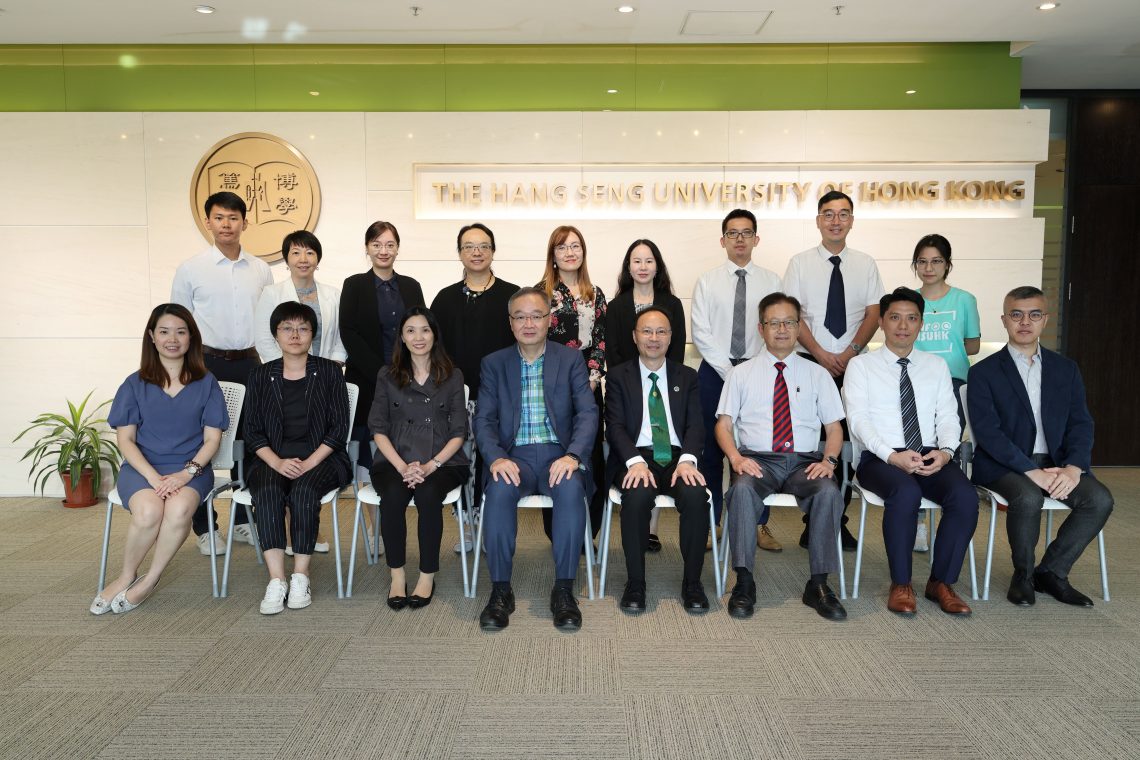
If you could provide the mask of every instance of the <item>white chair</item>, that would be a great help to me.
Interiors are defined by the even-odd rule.
[[[586,511],[586,521],[584,533],[584,546],[586,554],[586,564],[588,580],[588,599],[595,599],[593,568],[596,562],[594,554],[592,530],[587,499],[583,504]],[[479,550],[483,545],[483,524],[486,505],[482,505],[477,520],[475,547],[473,551],[470,590],[468,596],[474,597],[476,592],[479,569]],[[518,509],[531,509],[553,508],[553,502],[550,497],[539,495],[533,495],[520,498],[517,504]]]
[[[602,537],[599,553],[601,561],[598,584],[598,598],[604,598],[608,569],[608,563],[612,525],[613,505],[621,505],[622,497],[621,491],[615,485],[609,488],[603,516]],[[720,577],[717,572],[718,544],[711,492],[706,488],[706,493],[708,497],[709,523],[711,536],[715,585],[718,597],[724,593]],[[674,498],[666,495],[657,495],[655,499],[655,508],[676,508]]]
[[[240,441],[236,441],[239,420],[245,396],[245,386],[230,382],[219,382],[229,415],[229,424],[223,435],[217,452],[211,461],[211,470],[226,471],[226,475],[215,474],[215,486],[202,500],[208,504],[211,557],[212,590],[214,598],[219,596],[212,510],[215,495],[236,486],[241,487],[243,473],[241,468],[242,450]],[[108,495],[97,592],[102,590],[105,584],[109,547],[109,538],[112,515],[114,506],[124,506],[116,487]],[[227,472],[236,466],[239,471],[239,481],[231,481]]]
[[[995,529],[998,510],[1008,507],[1008,501],[998,493],[982,486],[976,486],[983,496],[989,500],[991,508],[987,545],[982,600],[988,600],[990,585],[995,537]],[[1069,510],[1067,504],[1045,496],[1043,507],[1046,517],[1045,547],[1051,543],[1053,528],[1053,512],[1061,510]],[[1107,602],[1110,598],[1108,584],[1107,563],[1104,542],[1104,534],[1102,529],[1097,537],[1103,599]],[[963,408],[966,412],[967,435],[972,442],[974,440],[967,405],[967,386],[963,385],[960,390]]]
[[[262,563],[261,550],[258,542],[256,527],[250,508],[253,504],[251,492],[245,487],[233,492],[227,538],[227,550],[222,579],[221,596],[226,597],[228,593],[228,582],[236,505],[241,505],[249,518],[249,526],[255,545],[255,550],[258,562]],[[332,504],[333,516],[333,539],[336,563],[338,598],[344,598],[343,579],[341,568],[341,555],[339,531],[337,529],[337,505],[340,489],[334,489],[323,495],[320,501],[321,505]],[[348,411],[348,436],[350,436],[360,390],[355,384],[347,383]],[[355,479],[352,486],[355,492]]]
[[[721,545],[721,564],[718,568],[718,593],[722,593],[727,587],[727,578],[731,560],[729,549],[729,532],[725,531]],[[848,482],[847,474],[852,452],[851,442],[844,442],[841,454],[839,491],[841,495],[845,492]],[[769,507],[790,507],[799,510],[799,504],[795,497],[790,494],[782,493],[773,493],[764,499],[764,504]],[[839,562],[839,575],[840,599],[847,599],[844,561],[841,534],[837,532],[836,539]],[[823,449],[822,442],[819,450]]]

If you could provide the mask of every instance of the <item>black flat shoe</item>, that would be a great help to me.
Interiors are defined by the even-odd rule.
[[[650,533],[648,538],[647,551],[651,553],[657,553],[662,550],[662,546],[661,542],[656,534]]]
[[[681,597],[682,604],[685,611],[691,614],[703,614],[709,610],[709,601],[700,581],[692,581],[694,582],[683,583]]]
[[[424,597],[414,594],[408,597],[408,606],[413,609],[417,609],[425,607],[431,603],[434,593],[435,584],[433,578],[431,591],[428,596]]]
[[[738,581],[732,590],[728,604],[728,611],[731,617],[741,619],[750,618],[754,613],[756,598],[756,588],[754,579],[746,581]]]
[[[646,588],[644,582],[639,583],[631,581],[626,583],[625,590],[620,601],[619,606],[622,611],[633,614],[637,614],[645,611],[646,607]]]
[[[1033,585],[1036,591],[1050,594],[1060,602],[1074,606],[1085,607],[1092,607],[1093,603],[1091,599],[1071,586],[1066,579],[1060,578],[1051,572],[1038,570],[1034,572]]]
[[[552,589],[550,601],[550,608],[553,615],[553,624],[558,630],[575,631],[580,630],[582,623],[582,617],[580,609],[571,589],[556,586]]]
[[[825,584],[812,583],[809,579],[802,598],[804,604],[816,610],[818,614],[826,619],[838,621],[846,619],[848,614],[833,591]]]
[[[496,631],[505,628],[509,625],[509,615],[515,611],[515,598],[511,589],[500,591],[492,590],[489,601],[480,614],[479,623],[482,630],[487,631]]]
[[[1007,594],[1007,598],[1012,604],[1023,607],[1031,606],[1035,604],[1035,593],[1033,583],[1028,579],[1027,574],[1023,571],[1015,571]]]
[[[387,598],[387,606],[393,610],[401,610],[409,605],[409,598],[406,596],[397,596],[393,597],[391,596]]]

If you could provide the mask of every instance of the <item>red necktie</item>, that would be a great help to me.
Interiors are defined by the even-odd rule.
[[[790,452],[794,450],[793,434],[788,389],[783,374],[786,364],[782,362],[775,362],[774,367],[778,370],[774,385],[773,400],[773,437],[772,448],[774,452]]]

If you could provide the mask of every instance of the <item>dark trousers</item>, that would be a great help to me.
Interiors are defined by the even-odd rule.
[[[259,543],[262,551],[286,548],[285,520],[286,503],[288,507],[289,534],[294,553],[307,555],[313,553],[319,526],[320,500],[325,494],[341,485],[336,467],[327,457],[313,469],[294,479],[286,478],[259,459],[248,472],[247,482],[252,496]]]
[[[1060,501],[1072,510],[1058,529],[1056,537],[1046,549],[1039,568],[1053,573],[1061,578],[1067,578],[1072,566],[1087,546],[1103,528],[1114,507],[1114,500],[1108,489],[1090,474],[1085,473],[1068,497]],[[1011,472],[985,486],[998,493],[1008,501],[1007,530],[1014,568],[1031,576],[1034,569],[1034,554],[1040,533],[1041,513],[1045,496],[1044,492],[1024,474]],[[1043,468],[1055,466],[1047,455],[1033,455],[1034,462]]]
[[[382,461],[371,470],[372,483],[380,498],[380,532],[384,542],[388,568],[401,568],[405,566],[407,537],[406,510],[413,497],[418,514],[417,532],[420,558],[419,568],[422,573],[436,573],[439,568],[439,558],[443,529],[443,500],[449,492],[466,481],[469,473],[467,466],[446,466],[431,473],[414,490],[408,487],[394,467],[386,461]]]
[[[953,460],[935,474],[928,476],[912,475],[864,451],[857,472],[859,483],[884,499],[883,535],[893,584],[911,583],[913,551],[920,502],[923,497],[940,505],[942,512],[935,538],[931,578],[951,585],[957,582],[963,561],[976,527],[978,516],[978,497],[975,489]],[[927,454],[932,449],[924,448],[922,454]]]
[[[535,444],[513,447],[508,456],[520,467],[520,484],[516,486],[504,478],[497,479],[487,474],[484,491],[484,544],[492,582],[510,582],[517,535],[517,502],[521,497],[538,494],[551,497],[553,501],[553,551],[556,580],[573,580],[576,576],[583,545],[587,512],[585,502],[586,486],[584,472],[577,471],[553,487],[549,486],[549,469],[552,462],[566,454],[562,446],[550,444]]]
[[[759,519],[768,511],[762,501],[771,494],[782,492],[795,496],[802,512],[813,517],[809,527],[809,564],[811,575],[838,572],[840,560],[836,542],[844,506],[835,477],[808,479],[805,468],[823,458],[817,453],[773,453],[742,450],[742,455],[751,458],[760,465],[764,477],[758,479],[750,475],[734,475],[726,499],[728,514],[727,520],[733,567],[754,571],[756,549],[755,532]]]
[[[204,358],[207,369],[221,382],[233,382],[245,386],[250,372],[260,364],[260,360],[254,357],[232,360],[206,354]],[[208,529],[207,503],[203,501],[197,508],[192,518],[192,528],[195,534],[200,536],[206,533]],[[246,452],[243,462],[243,468],[248,478],[254,464],[258,461],[252,452]],[[238,510],[234,518],[234,524],[246,524],[248,519],[244,509],[238,509],[234,504],[233,508]],[[238,433],[237,438],[241,440],[241,428],[245,415],[244,408],[238,423]],[[231,472],[231,480],[238,481],[238,471],[235,467]],[[217,525],[217,514],[215,509],[213,516],[215,525]]]
[[[588,491],[592,492],[589,505],[592,535],[596,540],[601,527],[608,487],[605,481],[605,462],[603,454],[604,424],[604,404],[600,383],[594,392],[595,402],[599,411],[599,422],[594,444],[590,455],[589,472],[594,485]],[[542,509],[542,516],[545,535],[553,541],[552,524],[552,509]]]
[[[674,498],[679,517],[679,543],[684,566],[683,583],[700,580],[705,551],[705,543],[708,536],[707,511],[708,498],[705,487],[689,485],[678,479],[675,486],[670,485],[680,453],[679,447],[673,447],[673,462],[663,466],[654,461],[652,447],[639,448],[658,487],[639,485],[627,490],[620,487],[625,470],[618,476],[614,484],[623,494],[620,514],[621,534],[629,581],[644,583],[645,556],[648,546],[650,517],[658,494]]]
[[[717,524],[720,525],[723,501],[723,471],[724,454],[715,438],[716,413],[723,388],[724,381],[713,367],[703,360],[698,369],[698,392],[706,434],[703,451],[699,461],[699,468],[712,494],[714,513]],[[767,524],[768,514],[766,509],[760,524]]]

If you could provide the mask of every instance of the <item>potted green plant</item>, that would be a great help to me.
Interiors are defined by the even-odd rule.
[[[64,484],[64,507],[87,507],[97,503],[102,479],[102,466],[105,462],[109,467],[113,478],[117,477],[121,454],[115,442],[106,435],[106,419],[100,414],[112,401],[107,400],[87,412],[87,406],[92,390],[78,407],[68,400],[68,414],[42,413],[12,441],[17,441],[35,430],[41,435],[25,453],[20,461],[31,460],[29,477],[42,495],[47,483],[53,472],[58,472]]]

